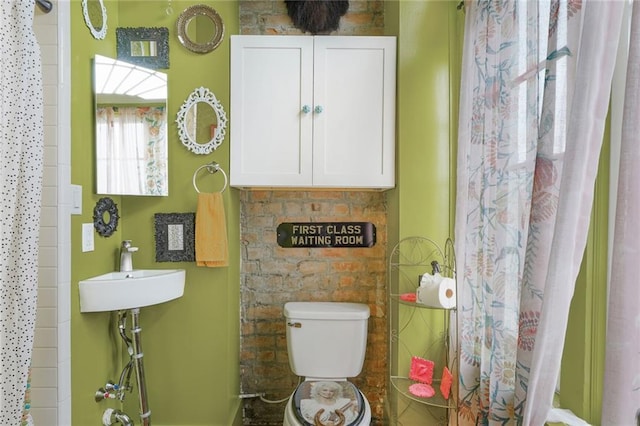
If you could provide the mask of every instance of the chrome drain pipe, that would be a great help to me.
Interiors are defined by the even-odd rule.
[[[110,426],[116,423],[118,423],[124,426],[134,426],[133,421],[124,413],[119,410],[110,408],[104,411],[102,421],[104,426]]]
[[[129,356],[133,356],[133,351],[131,339],[126,335],[126,327],[127,311],[119,311],[118,314],[119,319],[118,320],[118,330],[121,337],[124,342],[125,342]]]
[[[143,355],[141,339],[141,328],[139,322],[140,308],[135,308],[131,309],[132,317],[132,330],[131,328],[133,347],[133,353],[132,357],[134,362],[134,366],[138,387],[138,393],[140,409],[140,416],[143,426],[151,426],[151,411],[149,411],[143,361]]]

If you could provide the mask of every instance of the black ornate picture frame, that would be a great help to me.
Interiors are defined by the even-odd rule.
[[[169,53],[168,28],[164,27],[154,27],[148,28],[144,27],[130,28],[121,27],[116,29],[117,49],[117,58],[124,61],[153,69],[169,69]]]
[[[99,235],[105,237],[109,237],[114,233],[117,228],[120,216],[119,215],[118,207],[110,197],[104,197],[99,199],[94,208],[93,212],[94,228]]]
[[[156,255],[156,262],[195,262],[195,213],[157,213],[154,215],[155,225]]]

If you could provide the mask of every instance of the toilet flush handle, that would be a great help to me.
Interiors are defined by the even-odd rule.
[[[298,322],[289,322],[286,324],[290,327],[297,328],[301,328],[302,326],[302,324]]]

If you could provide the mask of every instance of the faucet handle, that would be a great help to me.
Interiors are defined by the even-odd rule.
[[[138,247],[133,247],[132,244],[132,240],[124,240],[123,242],[122,240],[121,251],[128,252],[134,252],[138,251]]]

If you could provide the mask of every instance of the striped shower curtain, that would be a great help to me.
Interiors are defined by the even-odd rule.
[[[17,425],[21,423],[33,344],[36,313],[38,266],[38,246],[42,185],[43,159],[43,102],[40,51],[33,29],[34,0],[0,0],[0,248],[0,425]]]

